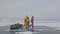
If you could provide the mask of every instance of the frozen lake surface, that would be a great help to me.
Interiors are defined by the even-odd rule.
[[[35,22],[34,28],[29,30],[30,31],[26,31],[25,28],[22,33],[21,30],[21,29],[14,30],[10,30],[10,25],[12,24],[16,24],[14,23],[0,23],[0,34],[56,34],[60,34],[60,22],[58,21],[50,22],[52,21],[47,22],[39,21],[37,22]],[[30,33],[28,33],[28,32],[29,32]]]

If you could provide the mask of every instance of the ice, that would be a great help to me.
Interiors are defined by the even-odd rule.
[[[32,29],[29,30],[31,31],[26,31],[26,29],[23,29],[23,31],[18,29],[19,30],[10,30],[9,27],[11,25],[19,22],[15,22],[10,22],[12,23],[8,22],[7,23],[5,22],[0,22],[0,33],[4,34],[60,34],[60,21],[34,21],[34,28]],[[18,23],[22,24],[23,22],[22,21]],[[1,26],[2,26],[2,27],[1,28]],[[5,33],[3,33],[3,32],[4,32]]]
[[[44,26],[55,27],[55,29],[58,29],[59,31],[60,27],[60,21],[34,21],[34,26]],[[0,26],[5,26],[18,23],[23,24],[23,21],[19,22],[6,22],[8,23],[4,22],[0,22]]]
[[[37,32],[36,32],[24,31],[26,32],[17,32],[14,34],[34,34],[32,33],[37,34]]]

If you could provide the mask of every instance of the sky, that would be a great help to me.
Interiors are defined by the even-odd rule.
[[[30,17],[33,16],[37,17],[38,18],[53,18],[60,19],[60,0],[0,0],[0,17],[18,17],[22,18],[26,15],[28,14]]]

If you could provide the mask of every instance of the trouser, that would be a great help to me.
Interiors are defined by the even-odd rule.
[[[26,28],[27,29],[28,28],[28,24],[29,23],[25,22],[24,25]]]
[[[34,27],[34,23],[32,21],[31,27],[32,25],[32,29]]]
[[[28,29],[29,27],[29,21],[28,23]]]

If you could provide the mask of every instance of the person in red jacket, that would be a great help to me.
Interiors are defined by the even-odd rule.
[[[34,16],[32,16],[31,19],[31,25],[33,29],[34,26]]]

